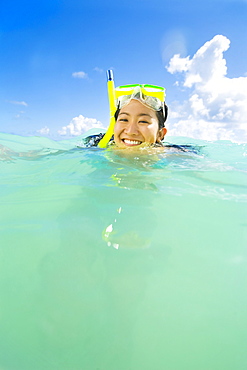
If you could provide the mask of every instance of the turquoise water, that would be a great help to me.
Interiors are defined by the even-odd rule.
[[[25,138],[12,135],[0,134],[1,183],[0,202],[1,207],[0,240],[0,369],[7,370],[174,370],[245,370],[247,366],[247,290],[247,224],[246,215],[247,187],[246,144],[236,144],[228,141],[216,142],[193,141],[187,138],[169,138],[172,143],[192,143],[201,148],[198,153],[183,153],[170,149],[161,155],[143,153],[126,156],[122,151],[76,148],[79,139],[58,142],[36,137]]]

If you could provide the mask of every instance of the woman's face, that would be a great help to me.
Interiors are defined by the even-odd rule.
[[[137,100],[134,99],[120,110],[115,126],[114,131],[114,140],[117,146],[121,148],[135,147],[140,145],[144,143],[151,144],[161,141],[166,133],[166,128],[159,129],[158,119],[155,111],[147,107]]]

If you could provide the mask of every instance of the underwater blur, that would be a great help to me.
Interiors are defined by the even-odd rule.
[[[0,133],[1,190],[0,195],[1,212],[0,235],[0,369],[7,370],[181,370],[245,370],[247,366],[247,293],[247,222],[246,217],[247,188],[246,145],[223,141],[212,142],[175,137],[168,139],[173,144],[192,144],[191,150],[183,151],[171,147],[159,154],[151,152],[126,154],[124,150],[85,148],[81,144],[82,136],[72,140],[56,141],[40,137],[24,137]]]

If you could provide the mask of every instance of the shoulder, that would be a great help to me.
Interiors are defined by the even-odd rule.
[[[181,144],[183,145],[175,144],[163,143],[163,147],[169,149],[176,151],[183,152],[189,152],[197,154],[199,154],[201,148],[198,146],[193,145],[189,144]]]

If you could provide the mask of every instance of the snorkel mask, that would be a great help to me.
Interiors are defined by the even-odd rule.
[[[113,73],[110,69],[107,72],[107,77],[108,95],[110,111],[110,123],[108,128],[104,136],[101,140],[98,145],[101,148],[105,148],[112,137],[114,132],[115,120],[115,113],[118,108],[119,110],[126,105],[133,99],[135,99],[139,101],[143,104],[156,111],[163,110],[164,116],[165,118],[168,113],[164,111],[166,107],[164,103],[165,97],[165,88],[153,85],[143,84],[123,85],[116,88],[114,86]]]
[[[163,109],[164,105],[165,93],[165,89],[162,87],[151,85],[144,84],[146,85],[134,84],[136,85],[125,85],[117,87],[115,90],[116,105],[118,109],[120,109],[129,103],[132,99],[139,100],[143,104],[156,111]]]

